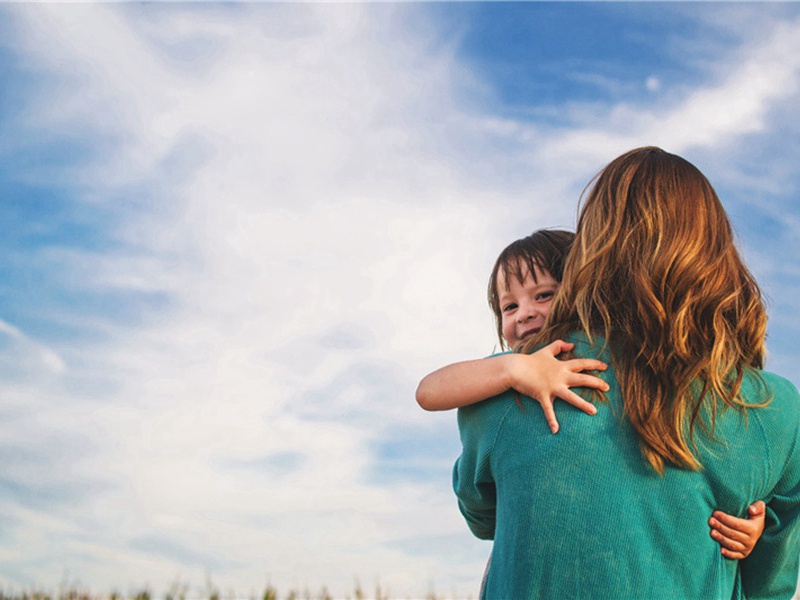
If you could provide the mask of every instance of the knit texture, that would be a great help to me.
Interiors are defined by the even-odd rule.
[[[718,414],[714,441],[697,431],[698,456],[704,468],[696,472],[668,466],[661,478],[643,457],[636,434],[623,415],[622,399],[609,354],[600,354],[601,342],[591,346],[584,336],[574,335],[575,355],[608,361],[609,369],[601,375],[611,387],[596,416],[589,416],[559,400],[555,410],[561,427],[558,435],[551,434],[538,404],[524,397],[522,410],[511,392],[458,411],[463,451],[454,468],[454,488],[462,514],[476,537],[495,540],[484,596],[491,599],[560,598],[658,599],[703,598],[791,598],[796,588],[800,557],[800,396],[791,382],[769,372],[747,374],[741,392],[748,403],[758,403],[771,393],[774,397],[769,406],[740,412],[730,409]],[[710,537],[707,522],[715,508],[742,517],[750,503],[761,498],[767,502],[767,527],[751,555],[743,561],[726,560],[720,553],[720,546]]]

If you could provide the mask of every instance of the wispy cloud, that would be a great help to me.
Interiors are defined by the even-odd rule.
[[[54,375],[62,374],[66,370],[66,365],[60,356],[51,349],[25,335],[17,328],[0,319],[0,347],[3,351],[0,356],[3,365],[2,369],[4,378],[13,377],[21,371],[41,370]]]

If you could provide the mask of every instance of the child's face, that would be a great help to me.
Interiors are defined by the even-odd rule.
[[[509,347],[513,349],[527,338],[540,330],[550,309],[553,297],[558,288],[558,284],[549,272],[535,268],[536,282],[529,272],[527,267],[524,263],[521,267],[524,276],[521,284],[512,274],[506,290],[506,282],[502,269],[498,272],[496,285],[499,295],[499,305],[501,312],[502,333]]]

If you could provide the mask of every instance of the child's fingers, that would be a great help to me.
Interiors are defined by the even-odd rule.
[[[583,387],[597,389],[605,392],[609,390],[609,385],[601,379],[595,376],[582,373],[575,373],[568,379],[568,387]]]
[[[562,340],[556,340],[550,344],[546,347],[552,354],[555,357],[563,352],[570,351],[574,347],[574,343],[569,343]]]
[[[765,502],[760,500],[755,502],[748,507],[748,512],[752,517],[763,516],[765,512]]]
[[[607,364],[601,361],[594,359],[573,359],[565,362],[573,372],[576,372],[594,370],[602,371],[607,369]]]
[[[593,415],[597,413],[597,408],[591,403],[582,398],[574,392],[568,389],[559,394],[560,398],[579,409],[588,414]]]
[[[723,537],[733,540],[740,543],[745,543],[749,541],[750,537],[748,533],[752,527],[750,523],[743,519],[737,519],[716,511],[709,521],[709,526]],[[725,517],[729,518],[726,520],[734,526],[725,525],[721,519]],[[732,520],[738,521],[739,524],[732,522]]]
[[[748,548],[742,542],[724,535],[715,529],[712,529],[710,535],[716,541],[724,548],[733,552],[743,552]]]
[[[735,517],[724,512],[717,510],[712,513],[709,525],[718,529],[727,535],[723,528],[725,528],[736,533],[732,536],[738,539],[749,537],[750,532],[754,529],[753,522],[748,519]],[[714,521],[718,522],[721,526],[715,527],[711,522]]]
[[[727,558],[735,560],[740,560],[745,559],[747,555],[742,552],[735,552],[727,549],[723,547],[721,550],[721,554]]]
[[[554,408],[551,400],[547,400],[540,403],[545,415],[546,420],[550,429],[553,434],[558,433],[559,425],[556,418]]]

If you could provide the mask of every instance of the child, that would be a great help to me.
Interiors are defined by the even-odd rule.
[[[548,425],[554,434],[559,430],[553,407],[553,398],[558,397],[589,414],[596,414],[596,407],[571,391],[569,387],[585,387],[608,391],[605,381],[583,372],[589,370],[605,370],[606,364],[594,359],[557,360],[556,356],[572,349],[573,344],[557,341],[530,355],[513,352],[449,365],[428,375],[420,383],[416,395],[418,403],[426,410],[444,410],[472,404],[512,389],[535,399],[542,405]],[[521,343],[541,329],[563,274],[564,260],[574,237],[569,231],[539,230],[532,235],[512,243],[498,257],[491,274],[488,290],[489,303],[495,315],[498,336],[501,347],[516,350]]]
[[[508,348],[512,351],[482,359],[454,363],[431,373],[421,380],[415,398],[425,410],[446,410],[473,404],[512,389],[539,402],[551,431],[556,434],[558,426],[553,406],[553,398],[560,398],[591,415],[597,412],[596,407],[573,392],[570,387],[582,387],[608,391],[608,385],[602,379],[584,372],[605,370],[607,364],[593,359],[558,360],[557,355],[572,350],[573,344],[558,340],[530,355],[515,352],[527,339],[542,328],[563,275],[564,262],[575,235],[571,232],[555,230],[538,230],[528,237],[515,241],[500,254],[492,270],[488,288],[488,299],[495,316],[498,337],[502,348]],[[710,519],[711,537],[720,543],[722,556],[733,559],[742,559],[751,552],[764,528],[765,502],[757,501],[748,508],[749,519],[739,519],[716,510]]]

